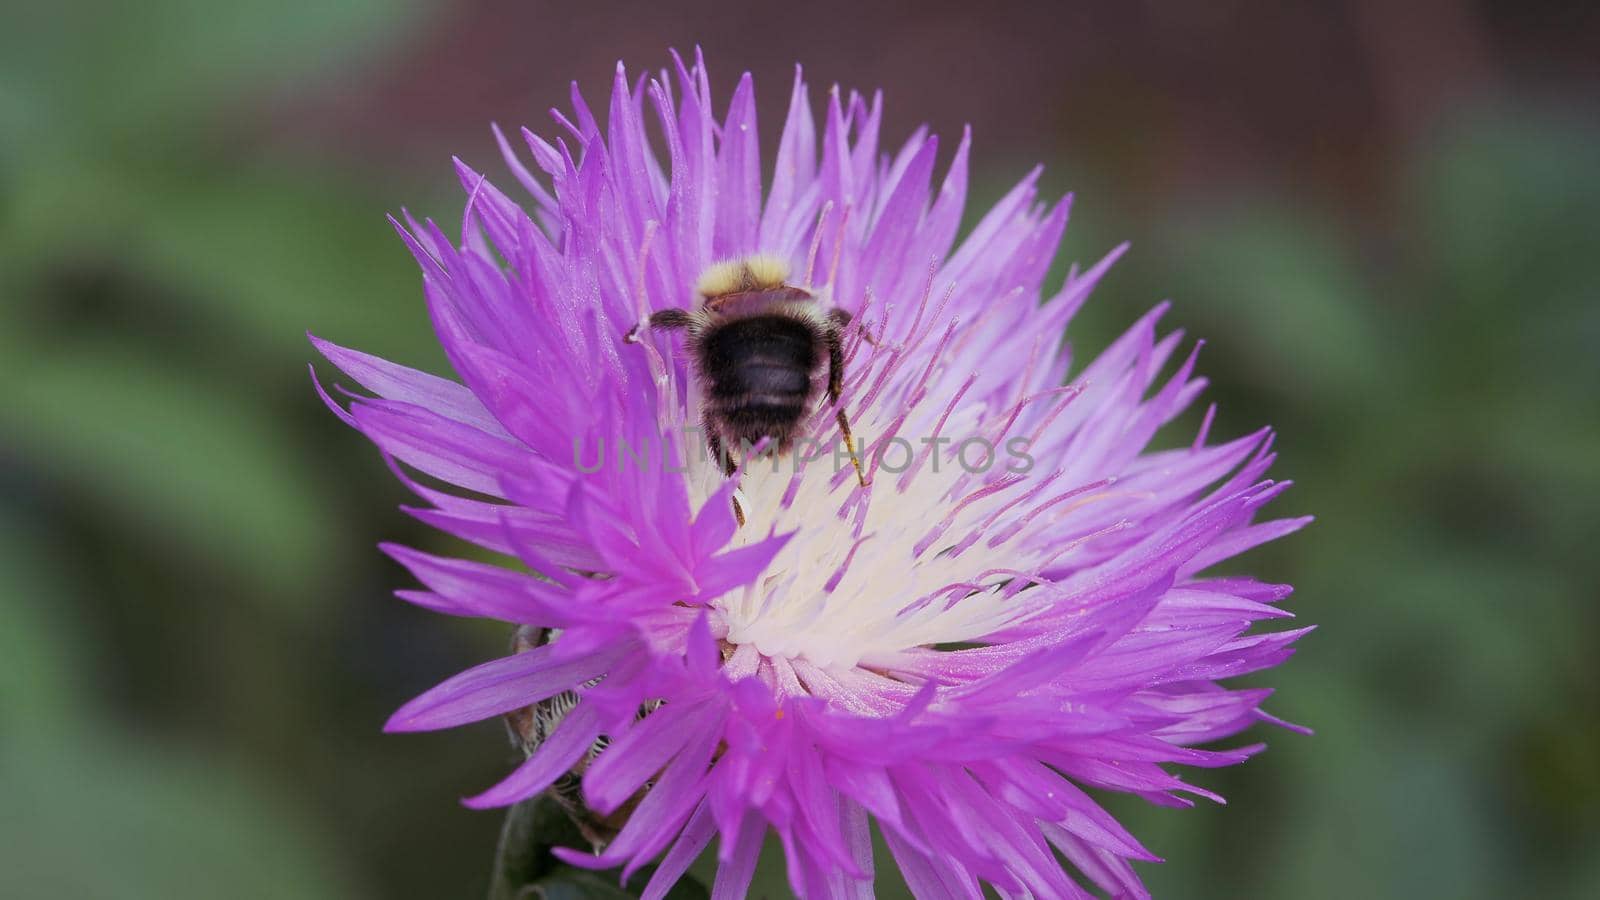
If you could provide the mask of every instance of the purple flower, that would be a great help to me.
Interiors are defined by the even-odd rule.
[[[434,527],[521,562],[500,566],[385,546],[426,588],[399,595],[429,609],[538,627],[542,645],[462,672],[402,707],[386,726],[392,731],[438,730],[536,706],[548,735],[509,778],[465,803],[476,808],[512,804],[580,771],[582,803],[625,824],[598,852],[558,851],[575,866],[629,869],[661,860],[645,896],[658,898],[714,838],[718,847],[717,898],[742,896],[767,832],[780,838],[793,891],[805,897],[871,896],[873,821],[918,897],[980,897],[980,881],[1009,896],[1147,895],[1129,861],[1156,859],[1084,790],[1126,791],[1165,806],[1216,795],[1180,780],[1167,765],[1231,766],[1261,748],[1199,749],[1264,720],[1265,689],[1225,689],[1220,680],[1277,665],[1305,629],[1251,634],[1291,588],[1204,570],[1302,526],[1306,519],[1254,520],[1287,483],[1268,481],[1270,431],[1211,444],[1209,414],[1189,447],[1148,451],[1151,436],[1186,410],[1205,386],[1179,333],[1158,334],[1159,306],[1074,376],[1059,336],[1122,247],[1039,299],[1070,205],[1037,201],[1037,170],[1022,180],[953,248],[967,189],[968,135],[935,181],[936,139],[921,128],[895,153],[880,150],[881,99],[829,92],[820,129],[799,75],[764,199],[752,79],[743,77],[719,120],[702,63],[631,84],[619,65],[604,126],[575,90],[554,142],[523,130],[532,169],[497,130],[508,167],[533,200],[528,212],[463,163],[456,168],[468,198],[459,245],[431,222],[396,225],[422,268],[429,312],[460,384],[316,339],[320,352],[373,394],[331,408],[375,443],[426,505],[409,512]],[[787,264],[788,282],[856,315],[844,334],[843,407],[862,447],[868,487],[834,457],[750,459],[729,479],[693,432],[702,406],[693,361],[679,334],[656,329],[634,344],[623,338],[653,310],[692,306],[697,278],[713,263],[761,253]],[[840,438],[833,407],[819,401],[806,424],[820,447]]]

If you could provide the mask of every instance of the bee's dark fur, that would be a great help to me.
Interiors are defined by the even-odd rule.
[[[714,323],[693,337],[690,345],[704,386],[706,424],[734,446],[754,445],[768,437],[775,452],[782,453],[791,449],[800,423],[815,394],[814,376],[821,360],[820,346],[828,339],[812,323],[785,315],[757,314]]]
[[[754,257],[725,263],[708,270],[698,289],[702,302],[694,310],[670,309],[655,312],[648,320],[649,328],[687,328],[687,345],[701,383],[705,432],[709,447],[730,476],[738,467],[728,450],[758,445],[765,438],[769,452],[784,453],[792,449],[822,384],[830,402],[838,402],[843,382],[842,334],[851,317],[842,309],[823,310],[810,291],[785,283],[786,265],[768,258]],[[836,415],[863,484],[847,420],[841,407]],[[826,365],[826,378],[818,377]]]

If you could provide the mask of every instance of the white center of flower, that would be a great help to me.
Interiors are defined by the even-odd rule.
[[[1010,584],[1042,555],[1019,550],[1013,521],[1002,517],[1007,507],[1048,473],[1017,474],[1028,461],[1008,449],[1007,411],[958,399],[965,373],[945,372],[935,361],[948,322],[924,323],[919,334],[875,347],[850,339],[844,400],[870,486],[861,489],[825,396],[811,417],[810,439],[785,456],[747,461],[737,501],[747,521],[734,538],[734,547],[761,541],[773,532],[793,535],[759,581],[713,602],[726,621],[728,643],[751,646],[766,657],[802,658],[818,667],[889,666],[907,648],[967,641],[991,633],[1026,614]],[[701,503],[724,482],[715,463],[697,453],[691,478]]]

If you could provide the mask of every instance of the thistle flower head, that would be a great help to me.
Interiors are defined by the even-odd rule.
[[[412,515],[509,559],[501,566],[386,547],[426,587],[399,595],[428,609],[543,628],[540,645],[465,671],[403,706],[388,724],[397,731],[445,728],[560,700],[525,763],[469,806],[513,804],[577,773],[585,806],[626,823],[598,852],[560,851],[573,864],[601,868],[659,863],[645,896],[659,897],[715,839],[719,861],[715,896],[741,896],[769,831],[781,840],[791,887],[803,897],[871,896],[873,821],[918,896],[980,896],[984,881],[1006,896],[1145,895],[1129,861],[1156,859],[1084,790],[1123,791],[1171,806],[1209,795],[1168,768],[1236,764],[1260,748],[1199,749],[1264,719],[1265,689],[1226,689],[1219,681],[1280,663],[1301,631],[1251,632],[1290,588],[1202,571],[1303,524],[1299,519],[1256,522],[1258,511],[1288,485],[1268,480],[1270,433],[1211,442],[1208,416],[1190,446],[1152,452],[1150,439],[1191,405],[1205,385],[1180,333],[1158,333],[1159,306],[1090,363],[1074,370],[1059,337],[1122,247],[1041,295],[1070,204],[1039,202],[1036,170],[1009,192],[956,244],[967,187],[969,135],[937,176],[938,140],[921,128],[893,152],[880,147],[881,99],[829,91],[818,122],[799,74],[765,191],[752,81],[746,74],[723,113],[714,102],[703,60],[630,83],[621,66],[603,117],[575,91],[553,137],[522,131],[523,152],[497,131],[509,170],[530,198],[525,209],[464,163],[456,167],[468,200],[458,241],[430,222],[396,224],[422,269],[429,312],[460,383],[317,340],[319,350],[371,393],[331,407],[378,446],[424,503]],[[787,284],[853,317],[842,332],[839,404],[822,395],[805,414],[802,446],[775,458],[745,453],[733,478],[705,448],[703,378],[680,334],[652,328],[625,340],[655,310],[695,305],[696,284],[718,263],[758,257]],[[840,452],[842,410],[865,477]]]

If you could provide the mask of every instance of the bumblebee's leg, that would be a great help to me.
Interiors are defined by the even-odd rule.
[[[841,396],[844,373],[842,338],[843,327],[851,320],[849,313],[841,309],[835,309],[828,314],[833,326],[829,330],[827,336],[829,355],[829,371],[827,393],[829,399],[837,408],[836,418],[844,441],[857,475],[860,486],[866,487],[868,483],[860,458],[856,450],[847,417],[843,407],[838,405]]]
[[[836,307],[828,311],[828,318],[841,343],[843,332],[853,319],[853,315],[847,310]],[[877,346],[877,340],[863,324],[860,330],[861,338],[870,345]]]
[[[706,433],[707,444],[714,458],[719,462],[726,477],[732,477],[737,470],[737,465],[725,449],[720,435],[709,420],[703,423],[703,427]],[[736,520],[740,526],[745,525],[745,517],[737,498],[732,498],[732,504]]]
[[[637,343],[640,338],[640,333],[644,328],[675,329],[688,327],[692,322],[691,314],[686,310],[679,308],[669,308],[652,313],[644,322],[637,325],[627,333],[624,339],[629,343]]]
[[[737,464],[726,450],[719,434],[714,430],[707,427],[707,444],[713,456],[719,463],[726,477],[731,477],[737,470]]]

